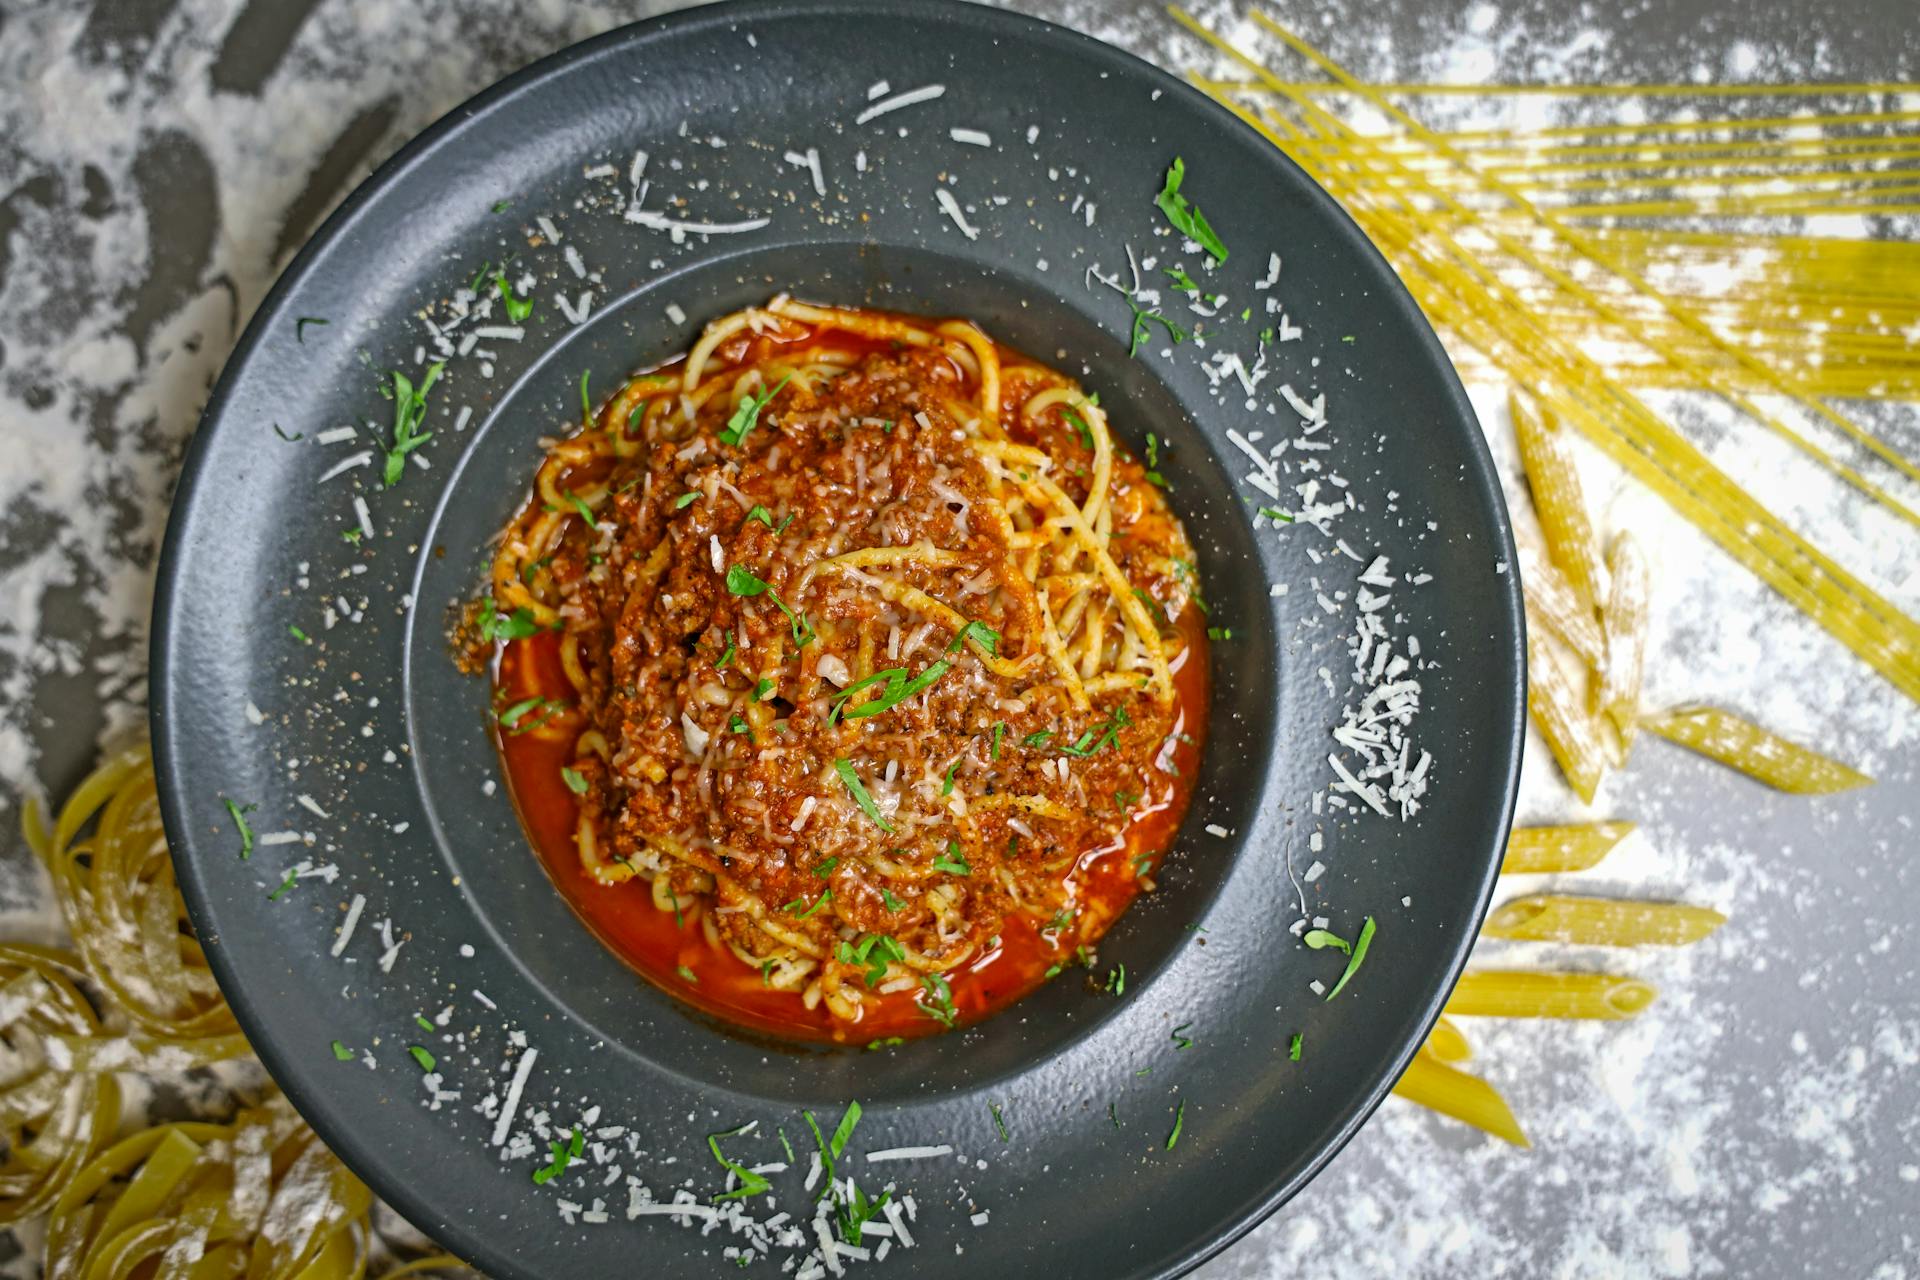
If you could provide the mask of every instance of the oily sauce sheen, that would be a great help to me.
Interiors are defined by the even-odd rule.
[[[984,1018],[1054,976],[1105,980],[1094,947],[1143,886],[1183,820],[1200,757],[1208,698],[1207,637],[1192,550],[1161,492],[1169,462],[1151,436],[1140,458],[1112,442],[1103,408],[1062,375],[994,343],[970,323],[811,307],[784,299],[713,323],[688,357],[630,382],[574,436],[553,443],[527,507],[503,533],[473,655],[491,653],[498,740],[512,799],[549,874],[573,908],[614,952],[669,992],[727,1020],[776,1035],[864,1043],[925,1034]]]

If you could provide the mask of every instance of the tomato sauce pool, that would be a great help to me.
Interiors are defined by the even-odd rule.
[[[765,987],[760,972],[708,942],[697,916],[702,907],[690,902],[680,914],[655,908],[648,883],[637,879],[618,886],[601,886],[582,871],[574,844],[578,804],[560,772],[575,756],[573,737],[513,732],[517,725],[496,730],[510,793],[531,842],[560,893],[600,940],[648,980],[709,1013],[755,1030],[792,1038],[865,1043],[941,1031],[915,1000],[916,991],[866,995],[860,1020],[850,1024],[834,1018],[823,1002],[809,1011],[798,993]],[[1055,974],[1072,971],[1078,946],[1094,944],[1141,889],[1133,862],[1153,867],[1180,827],[1198,769],[1209,698],[1207,640],[1196,609],[1189,606],[1177,621],[1185,647],[1174,668],[1176,720],[1170,759],[1178,775],[1149,770],[1131,821],[1114,842],[1085,851],[1070,874],[1078,913],[1074,930],[1046,938],[1025,918],[1009,916],[996,946],[947,976],[961,1024],[976,1021],[1016,1001]],[[545,632],[505,644],[495,668],[496,705],[509,706],[537,696],[571,706],[574,693],[560,664],[558,633]]]

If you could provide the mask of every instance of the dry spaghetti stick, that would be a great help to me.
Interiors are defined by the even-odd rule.
[[[1611,588],[1602,615],[1607,652],[1596,687],[1596,711],[1609,719],[1619,733],[1623,746],[1630,745],[1637,717],[1648,625],[1648,572],[1645,559],[1631,534],[1623,532],[1615,539],[1607,560]]]
[[[1657,994],[1651,984],[1607,974],[1488,970],[1463,973],[1443,1011],[1449,1016],[1534,1017],[1622,1020],[1635,1016],[1650,1006]]]
[[[1530,616],[1536,616],[1593,668],[1599,668],[1605,660],[1606,651],[1603,633],[1591,607],[1578,598],[1564,575],[1546,557],[1540,557],[1523,568],[1523,589]]]
[[[1657,945],[1687,945],[1705,938],[1727,920],[1719,911],[1677,903],[1635,901],[1553,895],[1537,895],[1516,899],[1500,906],[1488,918],[1482,931],[1484,937],[1612,946]]]
[[[1530,714],[1570,785],[1585,803],[1591,804],[1611,753],[1606,726],[1587,713],[1584,703],[1568,679],[1531,610],[1527,610],[1528,702]]]
[[[1650,731],[1716,760],[1780,790],[1794,794],[1829,794],[1872,784],[1872,779],[1841,763],[1794,744],[1730,712],[1710,707],[1688,707],[1644,717],[1639,722]]]
[[[1514,828],[1510,835],[1500,874],[1528,874],[1584,871],[1593,867],[1622,839],[1634,830],[1634,824],[1625,822],[1603,822],[1590,824]]]
[[[1466,1061],[1472,1057],[1471,1048],[1464,1035],[1454,1023],[1442,1016],[1436,1023],[1423,1044],[1421,1052],[1439,1062],[1454,1063]]]
[[[1556,424],[1546,419],[1535,405],[1513,391],[1509,398],[1511,416],[1518,440],[1522,464],[1554,565],[1564,573],[1576,597],[1590,609],[1603,599],[1603,575],[1598,548],[1586,509],[1573,458]]]
[[[1521,1148],[1528,1148],[1530,1144],[1503,1098],[1485,1080],[1457,1070],[1425,1055],[1417,1055],[1392,1090],[1395,1094],[1419,1105],[1461,1121]]]

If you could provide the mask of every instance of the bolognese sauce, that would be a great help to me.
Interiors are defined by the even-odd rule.
[[[1068,968],[1093,965],[1095,943],[1151,877],[1186,808],[1204,731],[1208,658],[1193,552],[1151,469],[1114,443],[1103,408],[1066,376],[996,344],[976,326],[778,300],[714,321],[686,357],[635,379],[546,453],[529,502],[502,535],[476,632],[492,656],[499,742],[515,804],[557,886],[603,940],[647,976],[693,1003],[764,1031],[853,1042],[908,1036],[974,1021]]]

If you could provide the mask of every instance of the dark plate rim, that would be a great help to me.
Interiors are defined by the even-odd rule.
[[[228,357],[185,453],[157,566],[148,655],[155,688],[148,717],[163,820],[171,847],[185,848],[190,822],[181,801],[183,787],[165,727],[176,608],[174,572],[186,523],[183,515],[204,498],[211,433],[225,417],[241,372],[273,328],[288,301],[308,280],[324,247],[347,233],[374,198],[476,116],[498,109],[526,90],[613,46],[642,46],[684,29],[826,13],[970,22],[1005,38],[1053,44],[1065,55],[1093,60],[1181,97],[1226,130],[1258,135],[1245,122],[1179,77],[1125,50],[1079,31],[1035,17],[965,0],[729,0],[699,4],[617,27],[536,60],[458,104],[413,137],[350,192],[305,241],[266,293]],[[1437,1020],[1466,963],[1492,900],[1503,848],[1495,847],[1483,870],[1471,929],[1460,932],[1442,961],[1446,980],[1419,1021],[1423,1034],[1405,1044],[1339,1129],[1293,1174],[1256,1191],[1235,1210],[1227,1226],[1176,1254],[1161,1276],[1185,1275],[1236,1243],[1320,1174],[1378,1109]],[[1310,193],[1330,231],[1350,241],[1360,257],[1370,261],[1392,307],[1410,322],[1422,358],[1440,371],[1456,428],[1468,431],[1467,482],[1497,515],[1495,553],[1511,565],[1516,557],[1502,486],[1470,400],[1431,325],[1394,270],[1348,213],[1279,149],[1266,144],[1263,152]],[[1517,806],[1525,726],[1526,652],[1517,572],[1504,577],[1502,629],[1515,680],[1505,692],[1515,710],[1500,747],[1506,783],[1496,803],[1504,833]],[[243,1029],[259,1024],[239,967],[222,947],[208,949],[209,965]],[[176,875],[197,928],[206,916],[207,893],[191,858],[175,858]],[[406,1184],[374,1189],[413,1222],[436,1220],[423,1197]],[[376,1165],[364,1136],[345,1130],[326,1139],[350,1168]],[[460,1220],[445,1220],[436,1229],[460,1245],[462,1256],[486,1257],[495,1252]],[[254,1052],[276,1081],[290,1077],[287,1053],[269,1039],[248,1037]],[[299,1089],[286,1094],[300,1110]]]

